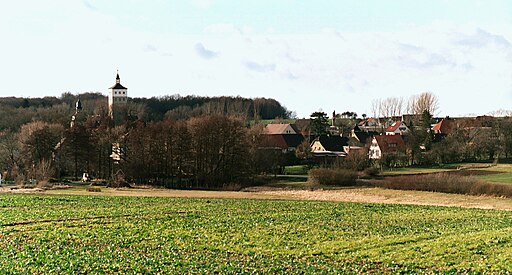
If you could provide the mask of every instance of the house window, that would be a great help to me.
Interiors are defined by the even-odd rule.
[[[397,145],[396,143],[389,143],[388,147],[394,148],[398,146]]]

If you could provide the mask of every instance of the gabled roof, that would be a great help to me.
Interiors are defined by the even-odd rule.
[[[405,145],[405,143],[401,135],[380,135],[373,137],[376,139],[378,146],[379,144],[380,149],[383,153],[390,152],[394,152],[399,151],[404,149]]]
[[[392,123],[386,130],[386,132],[396,132],[396,131],[402,124],[406,126],[404,122],[402,121],[396,121]]]
[[[345,137],[337,136],[320,136],[314,141],[312,142],[319,141],[322,146],[323,146],[325,150],[329,151],[338,152],[343,152],[344,150],[343,146],[348,146],[348,144],[349,138]]]
[[[299,132],[297,128],[292,124],[267,124],[265,128],[266,134],[272,135],[281,134],[298,134]]]
[[[296,148],[303,142],[304,138],[302,135],[298,134],[280,134],[276,135],[267,135],[266,146],[273,147],[278,147],[282,149],[295,148]]]
[[[357,140],[362,143],[367,143],[368,140],[372,134],[367,132],[359,131],[354,131],[354,135]]]
[[[451,119],[444,119],[444,117],[441,121],[434,125],[434,126],[432,129],[434,132],[447,135],[451,133],[452,132],[455,125],[455,121]]]
[[[361,126],[374,126],[378,124],[378,121],[375,121],[377,120],[371,117],[368,118],[359,122],[358,125]]]

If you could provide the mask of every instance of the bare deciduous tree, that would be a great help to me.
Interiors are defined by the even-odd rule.
[[[404,101],[402,97],[388,97],[390,98],[380,99],[372,101],[372,112],[374,112],[374,116],[386,117],[387,118],[394,117],[402,115],[404,108]]]
[[[381,99],[373,99],[371,103],[371,111],[374,118],[378,117],[380,114]]]
[[[438,108],[438,99],[436,95],[430,92],[423,92],[423,93],[413,96],[409,99],[408,105],[407,108],[409,113],[414,114],[422,114],[425,110],[429,112],[430,114],[435,115]]]

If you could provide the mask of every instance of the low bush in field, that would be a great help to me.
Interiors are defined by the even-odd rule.
[[[358,174],[354,171],[342,169],[317,168],[315,169],[311,169],[308,174],[308,186],[313,187],[320,185],[347,186],[351,186],[356,184],[357,175]]]
[[[438,173],[434,174],[392,177],[381,181],[372,181],[371,185],[390,189],[407,190],[413,190],[439,192],[450,193],[474,195],[486,195],[506,197],[512,197],[512,185],[500,184],[484,182],[472,176],[462,176],[449,173]]]
[[[378,176],[380,173],[380,169],[375,167],[369,167],[367,168],[363,171],[366,176],[373,177]]]

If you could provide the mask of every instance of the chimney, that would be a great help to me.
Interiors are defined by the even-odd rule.
[[[332,117],[331,126],[333,126],[334,128],[335,124],[335,109],[332,114]]]

